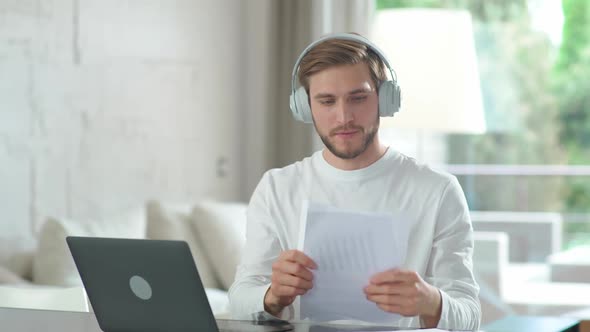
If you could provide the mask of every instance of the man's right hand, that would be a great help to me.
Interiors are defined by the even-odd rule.
[[[264,307],[267,312],[272,314],[278,316],[284,308],[292,303],[298,295],[304,294],[313,287],[313,275],[310,269],[317,269],[317,264],[302,252],[297,250],[289,250],[281,253],[277,260],[273,263],[272,268],[271,285],[264,298]]]

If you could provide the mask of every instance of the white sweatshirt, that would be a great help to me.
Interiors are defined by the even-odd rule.
[[[481,311],[478,295],[479,289],[472,272],[472,257],[473,249],[472,228],[467,205],[461,188],[455,177],[431,169],[400,153],[389,148],[382,158],[366,168],[350,171],[340,170],[327,163],[320,151],[301,161],[280,169],[274,169],[265,173],[254,192],[248,208],[247,219],[247,239],[241,263],[238,267],[235,281],[229,292],[232,313],[235,319],[265,319],[273,316],[264,312],[263,300],[270,283],[272,264],[283,250],[297,249],[300,209],[304,200],[331,206],[362,211],[392,213],[401,212],[410,217],[412,221],[405,264],[401,267],[416,271],[425,281],[439,289],[442,297],[442,310],[438,328],[476,331],[479,327]],[[398,321],[399,327],[420,327],[419,317],[407,317]],[[291,319],[292,308],[286,308],[281,318]]]

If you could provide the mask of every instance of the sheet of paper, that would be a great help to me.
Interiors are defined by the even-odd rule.
[[[299,319],[317,321],[357,320],[375,323],[395,323],[401,316],[381,311],[376,304],[367,300],[363,290],[369,283],[370,277],[376,273],[401,266],[405,259],[410,226],[407,219],[400,215],[348,211],[306,202],[302,211],[298,249],[304,252],[317,263],[318,267],[314,272],[314,288],[300,298],[298,311]]]

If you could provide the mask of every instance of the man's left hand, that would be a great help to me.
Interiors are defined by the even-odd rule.
[[[385,311],[393,313],[397,313],[403,316],[415,316],[419,315],[426,323],[427,327],[435,327],[440,319],[441,309],[441,295],[437,288],[425,282],[415,271],[399,269],[396,268],[379,273],[371,277],[369,285],[363,288],[368,300],[376,303],[378,307]]]

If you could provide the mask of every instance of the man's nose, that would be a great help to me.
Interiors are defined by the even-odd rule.
[[[343,123],[345,124],[353,120],[353,115],[351,107],[344,101],[340,101],[342,102],[337,103],[336,110],[336,114],[337,120],[339,123]]]

